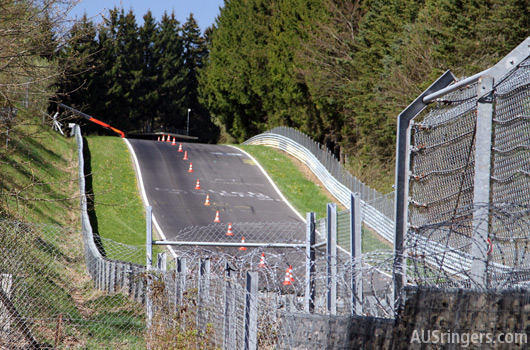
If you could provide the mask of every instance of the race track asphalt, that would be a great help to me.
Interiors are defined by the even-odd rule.
[[[187,151],[188,160],[183,160],[184,152],[178,152],[179,147],[168,142],[134,139],[128,139],[136,155],[141,172],[146,195],[150,204],[153,208],[153,214],[161,230],[167,238],[172,237],[185,228],[192,226],[202,226],[213,224],[217,210],[222,223],[253,222],[302,222],[299,216],[288,206],[252,159],[240,150],[230,146],[189,143],[182,143],[183,151]],[[210,207],[204,204],[209,193]],[[200,183],[201,190],[195,189],[198,179]],[[193,172],[189,172],[190,163],[192,163]]]

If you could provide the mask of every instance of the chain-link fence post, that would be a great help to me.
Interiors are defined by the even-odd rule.
[[[207,302],[209,301],[210,293],[210,284],[211,262],[209,258],[200,259],[199,275],[199,279],[197,303],[197,323],[199,332],[205,333],[208,317],[208,311]]]
[[[362,309],[363,297],[362,293],[363,289],[362,280],[362,259],[361,261],[362,253],[362,233],[360,207],[361,205],[359,195],[351,193],[350,218],[350,240],[351,262],[352,306],[352,314],[359,315],[363,314]]]
[[[306,270],[305,277],[305,290],[304,307],[304,311],[308,313],[314,313],[315,286],[314,277],[315,271],[315,256],[316,258],[315,250],[313,247],[316,241],[316,236],[315,213],[307,213],[306,236],[306,261],[305,266]]]
[[[153,312],[153,308],[152,301],[150,294],[151,290],[151,282],[149,272],[152,266],[152,207],[147,205],[146,210],[146,270],[147,274],[146,279],[146,291],[145,295],[146,309],[146,313],[147,327],[150,328],[152,323]]]
[[[176,263],[176,271],[177,269],[175,288],[176,289],[175,294],[175,304],[182,302],[183,297],[186,286],[187,263],[187,259],[183,257],[178,257]]]
[[[236,349],[236,332],[235,334],[236,326],[236,320],[235,305],[236,301],[235,296],[235,291],[233,279],[231,272],[230,264],[227,262],[225,262],[225,273],[226,281],[224,285],[225,302],[224,313],[224,321],[223,344],[223,349],[228,350]]]
[[[487,262],[489,219],[490,186],[491,166],[492,129],[493,109],[493,94],[492,96],[494,82],[492,76],[483,76],[479,81],[477,95],[478,93],[477,117],[475,143],[474,199],[473,200],[474,204],[473,221],[472,252],[471,278],[476,287],[483,288],[487,287]]]
[[[257,331],[258,309],[258,272],[247,272],[246,289],[245,311],[244,340],[244,350],[257,350]]]
[[[327,208],[327,247],[326,251],[327,271],[327,311],[332,315],[336,315],[337,307],[336,309],[337,289],[337,248],[336,244],[337,228],[337,207],[335,203],[328,203]]]

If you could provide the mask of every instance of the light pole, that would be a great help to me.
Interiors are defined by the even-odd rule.
[[[187,136],[189,136],[189,114],[191,110],[189,107],[187,111],[188,112],[187,115]]]

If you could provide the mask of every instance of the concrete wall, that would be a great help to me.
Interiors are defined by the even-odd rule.
[[[439,290],[441,289],[409,287],[405,290],[407,298],[404,306],[400,309],[396,320],[370,317],[347,317],[300,314],[283,314],[283,320],[285,333],[282,348],[303,349],[390,349],[394,350],[411,349],[530,349],[530,290],[514,289],[499,291],[483,291],[459,289]],[[421,343],[421,337],[427,340],[430,331],[430,343]],[[439,341],[434,338],[436,330]],[[442,336],[446,343],[440,344]]]

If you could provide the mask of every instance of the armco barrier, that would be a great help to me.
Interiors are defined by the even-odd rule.
[[[139,277],[145,270],[145,266],[104,258],[95,243],[94,239],[94,235],[88,214],[86,190],[86,185],[84,169],[83,142],[79,125],[75,125],[74,130],[77,146],[79,166],[79,177],[82,231],[85,250],[85,258],[87,269],[95,283],[96,288],[110,292],[121,290],[138,301],[143,301],[145,297],[143,285],[144,281]]]
[[[350,204],[350,195],[353,191],[361,196],[361,213],[364,223],[388,241],[393,242],[394,231],[393,208],[393,195],[383,196],[348,173],[343,169],[341,164],[328,152],[322,151],[321,146],[305,135],[289,128],[282,127],[273,129],[269,131],[253,137],[242,144],[247,145],[262,145],[279,149],[287,153],[301,161],[314,173],[327,189],[340,203],[349,208]],[[297,140],[309,145],[311,150],[287,136],[281,135],[275,132],[281,132],[285,134],[293,134]],[[342,182],[338,180],[332,173],[340,176]]]

